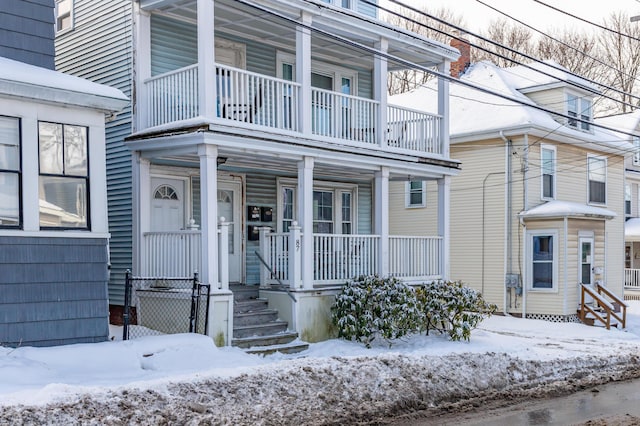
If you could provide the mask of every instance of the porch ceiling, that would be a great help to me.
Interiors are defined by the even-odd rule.
[[[426,66],[433,66],[441,61],[440,53],[447,56],[458,56],[448,46],[432,45],[384,25],[383,27],[369,24],[357,18],[344,15],[331,9],[313,16],[313,26],[328,33],[343,37],[360,44],[371,47],[384,35],[390,37],[388,54]],[[250,6],[236,0],[215,0],[215,30],[244,38],[269,44],[281,50],[293,51],[295,47],[296,28],[293,24],[268,12]],[[315,57],[333,62],[363,67],[369,69],[373,67],[373,55],[353,46],[349,46],[317,33],[312,33],[312,49]],[[197,20],[197,0],[140,0],[143,9],[195,24]],[[291,0],[287,2],[267,0],[258,3],[290,19],[298,19],[301,9],[317,11],[313,5],[304,1]],[[407,68],[406,66],[393,64],[390,60],[389,69]]]

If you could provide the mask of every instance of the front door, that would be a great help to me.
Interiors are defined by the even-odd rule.
[[[579,283],[587,285],[593,284],[593,249],[594,241],[593,237],[579,237],[579,268],[578,272],[579,276]],[[592,299],[590,296],[586,295],[585,300],[587,303],[591,303]]]
[[[152,189],[151,212],[151,231],[161,232],[168,231],[175,231],[184,229],[185,225],[185,202],[184,198],[185,192],[185,181],[180,179],[153,177],[151,180]]]
[[[225,221],[230,223],[229,228],[229,278],[230,282],[241,282],[242,278],[243,265],[242,261],[243,257],[242,222],[242,210],[241,206],[242,196],[242,186],[240,182],[236,181],[232,181],[218,180],[218,218],[224,217]],[[220,246],[220,250],[225,249]]]

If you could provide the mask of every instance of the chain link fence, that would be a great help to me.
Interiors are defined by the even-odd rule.
[[[209,296],[210,286],[199,282],[197,273],[191,278],[158,278],[134,277],[127,270],[125,286],[125,304],[123,312],[123,341],[151,335],[186,333],[195,333],[206,334],[208,325]]]

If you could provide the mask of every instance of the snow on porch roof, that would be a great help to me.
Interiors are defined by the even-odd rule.
[[[625,222],[625,241],[636,241],[640,242],[640,218],[631,218]]]
[[[545,203],[520,213],[520,216],[525,219],[542,218],[562,218],[566,217],[589,218],[611,219],[617,216],[616,212],[606,209],[573,202],[553,200]]]

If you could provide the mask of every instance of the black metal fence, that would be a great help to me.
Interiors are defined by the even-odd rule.
[[[208,318],[210,286],[199,282],[197,272],[190,278],[160,278],[134,277],[127,270],[125,286],[125,298],[123,314],[123,340],[126,340],[153,335],[184,333],[194,333],[207,334]]]

